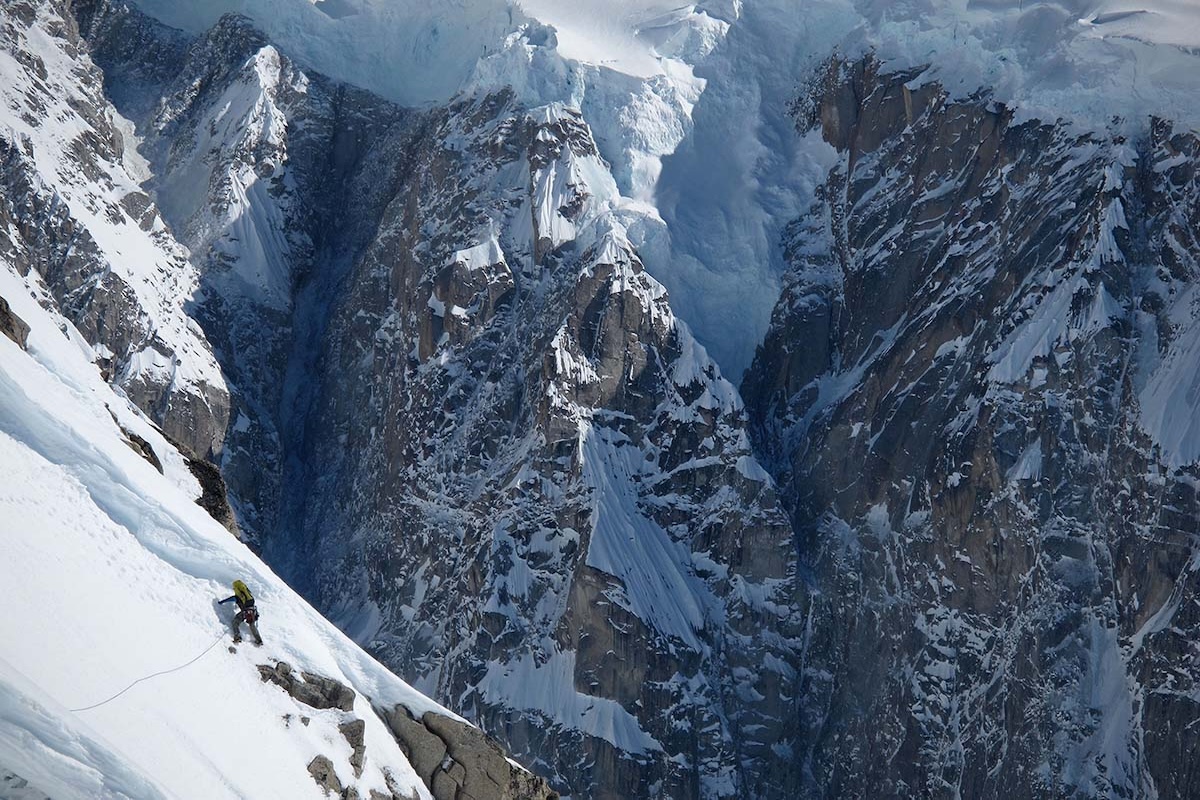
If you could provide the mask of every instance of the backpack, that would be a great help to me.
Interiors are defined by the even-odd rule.
[[[240,580],[235,580],[232,585],[234,593],[239,605],[243,608],[254,605],[254,599],[250,591],[244,582]]]

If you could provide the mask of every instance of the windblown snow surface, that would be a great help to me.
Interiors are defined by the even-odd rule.
[[[788,108],[814,67],[835,52],[851,58],[869,49],[895,68],[930,65],[919,81],[936,80],[961,97],[982,89],[1028,118],[1074,120],[1084,127],[1103,130],[1117,118],[1138,125],[1151,113],[1193,127],[1200,125],[1200,4],[1185,0],[804,0],[709,0],[683,5],[662,0],[439,0],[136,0],[142,7],[169,23],[198,31],[229,10],[251,16],[277,44],[318,70],[408,104],[441,103],[457,92],[512,84],[538,104],[562,101],[582,110],[637,222],[628,225],[648,268],[672,293],[673,306],[730,376],[739,377],[766,329],[783,265],[778,243],[781,227],[807,205],[832,164],[831,154],[818,137],[797,138]]]
[[[5,607],[0,619],[0,778],[0,796],[22,784],[55,800],[183,797],[318,798],[324,795],[305,767],[319,753],[332,759],[344,785],[386,791],[385,764],[399,788],[429,795],[366,698],[383,704],[402,703],[419,713],[440,708],[381,667],[296,595],[255,556],[192,501],[201,490],[180,456],[126,399],[108,387],[93,364],[94,353],[70,325],[38,304],[44,288],[4,267],[0,272],[0,293],[31,327],[27,353],[0,335],[0,577]],[[352,713],[299,706],[284,690],[262,681],[256,666],[276,660],[346,683],[358,692]],[[216,606],[239,577],[252,586],[263,614],[260,627],[267,644],[229,652],[231,605]],[[347,764],[351,748],[337,728],[352,716],[366,721],[367,769],[355,780]],[[124,441],[121,427],[146,439],[165,465],[162,475]],[[136,680],[187,664],[181,669],[148,679],[96,708]]]

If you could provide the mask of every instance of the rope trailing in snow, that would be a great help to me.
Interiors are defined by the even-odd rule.
[[[213,642],[200,653],[189,661],[179,666],[139,678],[117,693],[107,699],[92,705],[74,709],[69,709],[72,713],[90,710],[104,705],[116,699],[139,683],[160,676],[181,670],[197,661],[213,648],[216,644],[223,640],[226,634],[222,632]]]

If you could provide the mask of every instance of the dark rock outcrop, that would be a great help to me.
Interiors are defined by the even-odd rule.
[[[365,758],[365,745],[364,741],[365,723],[362,719],[355,719],[341,724],[338,729],[352,749],[352,754],[349,760],[356,778],[361,777]]]
[[[1197,138],[1156,122],[1138,140],[1016,118],[986,97],[958,100],[912,73],[889,74],[870,59],[833,63],[801,108],[801,127],[816,126],[842,156],[811,209],[789,227],[786,246],[791,268],[769,330],[743,386],[755,433],[793,518],[803,559],[814,583],[800,697],[803,796],[1189,797],[1200,791],[1194,772],[1179,755],[1200,745],[1193,694],[1200,672],[1188,654],[1200,631],[1200,605],[1190,573],[1195,556],[1196,504],[1196,467],[1180,464],[1178,433],[1155,440],[1162,393],[1195,341],[1195,311],[1185,299],[1200,276],[1200,192],[1195,173]]]
[[[218,522],[235,535],[239,535],[239,530],[234,511],[229,501],[226,484],[218,467],[206,460],[186,452],[181,448],[187,462],[189,469],[200,485],[202,494],[195,502],[204,509]]]
[[[27,780],[6,768],[0,766],[0,797],[20,798],[18,800],[53,800],[49,796],[33,787]]]
[[[210,461],[197,455],[185,444],[160,431],[184,458],[190,472],[197,481],[201,489],[201,495],[194,501],[219,523],[240,539],[240,532],[235,513],[229,499],[228,488],[220,469]],[[155,456],[154,462],[161,473],[162,469]]]
[[[121,429],[127,443],[131,448],[153,466],[161,473],[163,472],[163,467],[161,462],[150,443],[144,437],[127,430]]]
[[[437,800],[555,800],[558,796],[543,779],[513,765],[499,746],[475,727],[429,711],[418,720],[403,706],[398,705],[390,709],[375,709],[387,724],[417,773]]]
[[[307,672],[302,672],[299,678],[287,662],[277,662],[274,666],[258,665],[258,670],[263,681],[272,683],[282,688],[296,700],[316,709],[325,709],[334,708],[348,712],[354,709],[355,692],[349,687],[333,679]]]
[[[274,666],[258,665],[263,682],[270,682],[281,687],[298,702],[317,709],[334,709],[349,713],[353,708],[355,692],[336,680],[304,671],[298,679],[290,664],[278,661]],[[342,800],[360,800],[362,795],[358,787],[342,783],[338,777],[333,761],[327,756],[319,754],[306,766],[310,774],[327,795],[334,794]],[[355,779],[361,779],[367,756],[365,738],[366,724],[362,719],[351,718],[339,723],[337,730],[351,747],[348,763]],[[396,785],[391,768],[384,766],[382,770],[389,790],[387,795],[373,788],[369,793],[370,800],[414,800],[411,796],[401,793]],[[310,717],[301,715],[298,719],[307,727],[311,721]],[[290,719],[290,715],[285,715],[285,725]]]
[[[0,296],[0,332],[6,336],[20,347],[26,350],[29,327],[21,318],[14,313],[6,300]]]
[[[326,756],[318,755],[313,758],[307,768],[314,780],[323,790],[327,796],[331,793],[339,797],[343,797],[343,787],[335,772],[333,764]]]

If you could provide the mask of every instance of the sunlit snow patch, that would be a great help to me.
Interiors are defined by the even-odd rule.
[[[611,742],[619,749],[631,753],[662,751],[659,743],[642,729],[637,719],[614,700],[580,693],[575,688],[575,653],[556,652],[543,664],[527,654],[507,663],[489,662],[486,674],[479,684],[479,690],[488,701],[521,710],[538,712],[554,723]]]
[[[672,540],[668,533],[638,508],[638,489],[634,482],[645,460],[642,452],[618,431],[585,422],[583,432],[583,479],[592,487],[596,503],[593,512],[593,527],[586,558],[587,565],[618,578],[624,589],[611,598],[631,611],[665,636],[678,638],[696,651],[702,649],[696,634],[705,625],[704,607],[699,597],[707,594],[707,588],[690,572],[690,555],[684,546]]]

